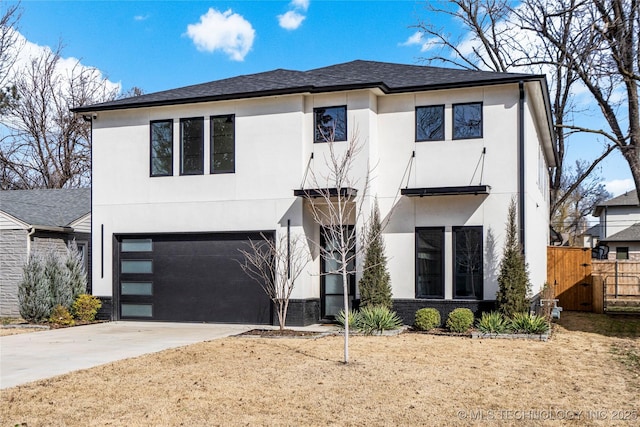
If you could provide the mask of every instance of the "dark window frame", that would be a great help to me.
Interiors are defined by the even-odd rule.
[[[437,105],[433,105],[415,106],[415,142],[438,141],[445,141],[445,104],[439,104]],[[441,120],[442,120],[440,128],[441,128],[442,136],[433,138],[419,138],[419,128],[418,124],[419,120],[419,110],[422,109],[431,109],[429,108],[439,109],[441,113]]]
[[[484,284],[484,230],[483,226],[458,226],[456,227],[452,227],[452,251],[451,255],[453,272],[452,271],[453,299],[474,300],[483,300]],[[478,274],[480,279],[479,290],[475,292],[475,295],[458,295],[458,289],[457,285],[458,275],[457,267],[458,263],[457,256],[457,231],[472,230],[479,230],[480,240],[479,239],[480,246],[478,251],[480,260]]]
[[[452,104],[452,139],[455,140],[474,139],[478,139],[483,138],[484,119],[483,110],[483,102],[468,102],[466,103],[460,103]],[[461,107],[470,106],[473,105],[478,105],[480,108],[480,114],[479,135],[475,136],[457,136],[456,131],[456,107]]]
[[[204,175],[204,117],[190,117],[188,118],[181,118],[180,121],[180,175]],[[200,149],[199,170],[193,171],[185,172],[184,139],[184,124],[188,121],[198,121],[201,123],[200,142]]]
[[[318,138],[319,134],[321,137],[322,133],[318,129],[318,122],[317,124],[318,113],[320,110],[343,109],[344,111],[344,129],[343,131],[344,135],[340,135],[340,138],[336,138],[334,132],[334,137],[332,142],[343,142],[348,140],[348,128],[347,109],[347,105],[339,105],[335,106],[317,107],[313,109],[313,137],[314,143],[323,143],[330,142],[326,139],[322,138]]]
[[[616,247],[616,260],[630,260],[629,255],[630,255],[628,246],[623,246],[625,247],[620,246],[622,247]],[[625,257],[620,257],[621,254],[625,254]]]
[[[445,227],[415,227],[415,246],[414,250],[415,254],[415,299],[444,299],[445,297],[445,251]],[[419,293],[419,269],[420,269],[418,256],[419,252],[419,243],[418,234],[422,231],[439,231],[441,240],[440,263],[440,284],[441,295],[434,294],[432,295]]]
[[[236,131],[236,127],[235,114],[225,114],[221,115],[210,116],[210,167],[209,174],[216,174],[235,173],[235,161]],[[231,164],[233,165],[231,169],[214,169],[215,143],[215,134],[214,129],[215,123],[215,119],[220,119],[222,118],[231,119],[233,126],[233,136],[232,134],[233,141],[232,143],[233,147]]]
[[[173,151],[174,153],[173,119],[163,119],[161,120],[154,120],[150,121],[150,125],[149,129],[150,135],[150,168],[149,170],[151,178],[152,177],[173,176]],[[167,173],[154,173],[154,159],[159,157],[154,155],[154,125],[159,123],[168,123],[170,127],[171,142],[169,170]]]

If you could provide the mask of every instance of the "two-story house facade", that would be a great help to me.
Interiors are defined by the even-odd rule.
[[[309,213],[309,199],[301,196],[310,170],[322,176],[329,144],[317,135],[323,125],[332,125],[335,131],[334,146],[339,149],[355,137],[363,144],[351,173],[364,179],[371,171],[364,212],[368,212],[375,196],[386,225],[383,232],[395,308],[409,324],[417,308],[433,306],[445,313],[462,305],[477,311],[491,307],[498,289],[497,278],[510,201],[516,201],[520,234],[535,292],[546,279],[546,249],[549,239],[548,169],[556,165],[546,80],[543,76],[470,71],[364,61],[356,61],[303,72],[280,70],[238,77],[74,109],[92,122],[92,173],[93,293],[107,302],[113,319],[263,323],[273,323],[272,307],[261,288],[240,269],[241,251],[250,239],[292,233],[321,245],[322,228]],[[332,317],[340,307],[341,292],[322,272],[323,264],[318,250],[310,243],[311,261],[296,283],[290,308],[289,324],[308,324]]]

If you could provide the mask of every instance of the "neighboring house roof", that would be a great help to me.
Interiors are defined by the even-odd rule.
[[[603,242],[627,242],[640,241],[640,223],[636,223],[631,226],[619,232],[612,235],[605,239],[600,240]]]
[[[601,203],[602,204],[597,205],[594,211],[594,216],[599,217],[605,207],[622,207],[624,206],[635,207],[639,206],[637,192],[633,191],[629,191],[621,195]]]
[[[546,79],[544,75],[537,75],[468,70],[356,60],[354,61],[306,71],[298,71],[281,69],[249,75],[244,75],[181,88],[132,97],[94,105],[76,107],[73,111],[80,113],[164,105],[169,105],[301,93],[314,93],[347,90],[377,88],[386,93],[399,93],[417,91],[476,86],[535,80],[540,81],[546,92]]]
[[[597,224],[589,228],[584,232],[582,234],[583,236],[586,235],[592,236],[598,238],[600,237],[601,233],[601,224]]]
[[[89,187],[80,189],[48,189],[26,190],[6,190],[0,191],[0,210],[11,216],[32,226],[63,227],[69,226],[74,221],[90,213],[91,209],[91,191]]]

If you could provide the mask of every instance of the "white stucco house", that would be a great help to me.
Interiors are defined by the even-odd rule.
[[[599,222],[597,226],[598,242],[593,251],[594,257],[613,260],[640,260],[640,206],[636,191],[630,191],[608,200],[595,207],[593,215],[599,218]]]
[[[437,307],[444,315],[459,305],[478,311],[493,308],[498,285],[496,280],[510,201],[515,198],[518,208],[518,224],[535,292],[546,280],[546,248],[549,241],[548,170],[556,165],[549,100],[545,76],[471,71],[364,61],[355,61],[307,71],[277,70],[227,79],[95,105],[80,106],[73,111],[92,121],[92,195],[93,293],[107,303],[113,319],[263,323],[273,323],[272,307],[260,287],[243,273],[236,261],[247,240],[265,232],[271,235],[300,234],[323,245],[321,226],[313,221],[304,192],[307,173],[323,169],[328,144],[317,136],[322,125],[335,127],[336,147],[357,136],[364,143],[353,173],[364,177],[369,165],[375,165],[365,205],[377,198],[383,218],[388,221],[384,234],[395,309],[410,324],[418,307]],[[293,292],[288,321],[292,325],[309,324],[334,317],[341,305],[341,281],[321,273],[324,266],[318,251],[311,249],[312,259]],[[351,297],[358,301],[357,280],[352,280]]]

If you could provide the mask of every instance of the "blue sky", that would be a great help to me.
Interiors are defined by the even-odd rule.
[[[83,64],[97,68],[112,81],[122,85],[124,91],[136,86],[148,93],[235,76],[280,68],[305,70],[358,59],[417,64],[425,54],[415,38],[416,29],[412,27],[421,19],[446,28],[448,32],[457,33],[456,24],[441,17],[428,15],[421,0],[372,1],[295,0],[291,1],[43,1],[23,0],[19,30],[30,43],[53,47],[63,43],[63,56],[78,58]],[[626,163],[616,151],[603,163],[600,173],[615,195],[633,187]],[[577,158],[596,158],[603,144],[585,138],[570,145],[567,158],[571,163]]]

